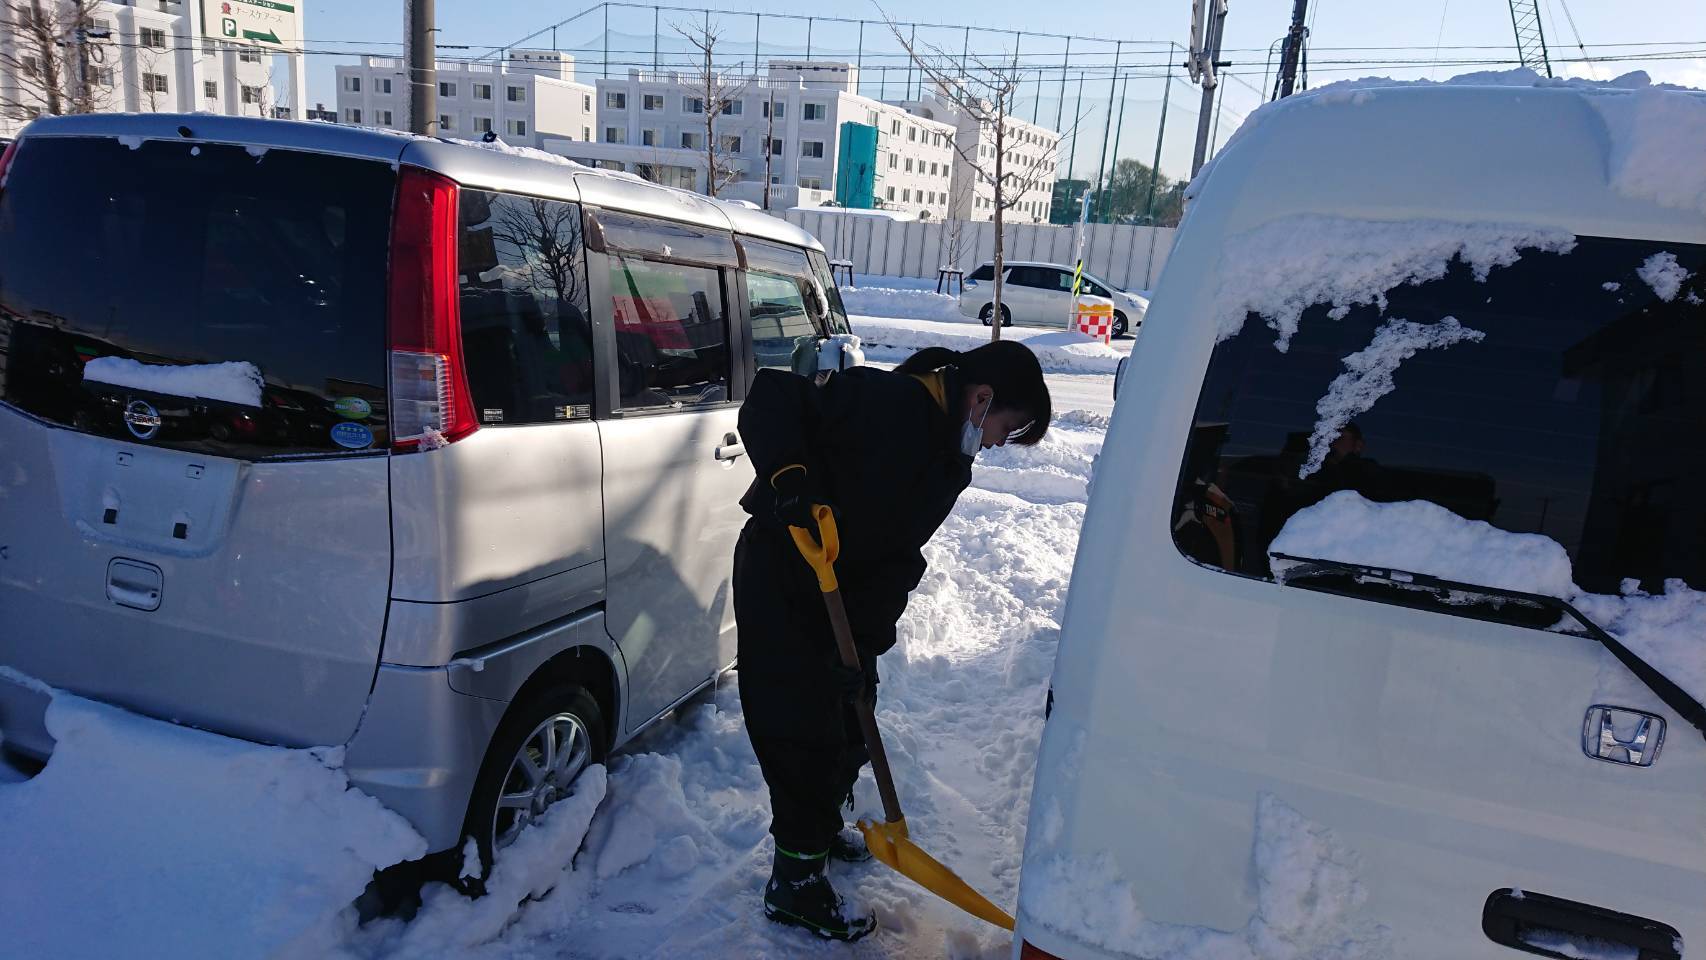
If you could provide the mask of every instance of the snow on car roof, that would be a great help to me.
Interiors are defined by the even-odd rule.
[[[1541,79],[1530,70],[1471,74],[1440,83],[1372,78],[1338,83],[1263,106],[1250,116],[1188,189],[1192,217],[1223,219],[1221,230],[1237,233],[1289,215],[1308,213],[1377,220],[1425,219],[1467,222],[1499,221],[1565,229],[1577,235],[1630,236],[1706,243],[1706,169],[1697,160],[1706,147],[1706,93],[1653,84],[1640,72],[1605,82]]]

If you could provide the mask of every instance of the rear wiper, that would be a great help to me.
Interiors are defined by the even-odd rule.
[[[1357,581],[1374,582],[1432,593],[1450,603],[1453,595],[1498,603],[1512,602],[1552,612],[1560,621],[1568,618],[1579,624],[1583,632],[1606,648],[1674,712],[1706,736],[1706,706],[1667,677],[1662,672],[1625,646],[1614,636],[1567,601],[1547,595],[1465,583],[1396,569],[1376,567],[1340,561],[1298,557],[1279,553],[1269,553],[1276,582],[1285,585],[1326,577],[1349,577]]]

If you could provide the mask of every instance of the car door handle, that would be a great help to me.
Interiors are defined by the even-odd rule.
[[[1680,933],[1673,928],[1660,922],[1592,905],[1507,887],[1490,894],[1483,911],[1483,931],[1492,942],[1527,953],[1550,957],[1585,954],[1563,952],[1566,945],[1585,943],[1603,944],[1617,955],[1638,956],[1652,960],[1682,960]]]
[[[714,456],[718,461],[731,462],[745,455],[746,451],[744,446],[737,434],[730,433],[725,435],[722,445],[717,446],[714,451]]]

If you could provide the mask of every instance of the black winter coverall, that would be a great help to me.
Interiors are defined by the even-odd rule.
[[[836,508],[842,550],[836,567],[854,636],[869,680],[876,682],[875,657],[895,645],[895,627],[926,568],[920,549],[943,522],[970,480],[971,459],[959,452],[960,385],[953,371],[916,377],[863,367],[834,375],[824,386],[784,371],[760,370],[742,406],[739,431],[758,477],[740,502],[750,517],[737,545],[734,561],[734,600],[739,642],[739,689],[748,731],[772,797],[772,833],[780,848],[810,856],[826,850],[843,825],[840,809],[868,755],[851,706],[841,696],[834,670],[840,659],[815,576],[774,514],[773,474],[789,464],[805,464],[812,487]]]

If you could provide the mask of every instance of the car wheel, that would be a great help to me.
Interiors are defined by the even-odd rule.
[[[513,705],[494,734],[475,784],[462,835],[475,838],[482,865],[481,876],[464,881],[466,893],[480,895],[492,865],[494,852],[508,845],[552,804],[575,794],[575,781],[586,767],[604,760],[605,746],[604,718],[596,700],[578,684],[554,684]]]
[[[1012,326],[1012,320],[1010,312],[1006,305],[1002,305],[1000,312],[1002,327],[1008,327]]]
[[[1111,328],[1113,338],[1124,338],[1128,335],[1129,327],[1127,317],[1123,312],[1115,311]]]
[[[979,313],[979,318],[984,326],[991,326],[993,314],[993,304],[986,304]]]

